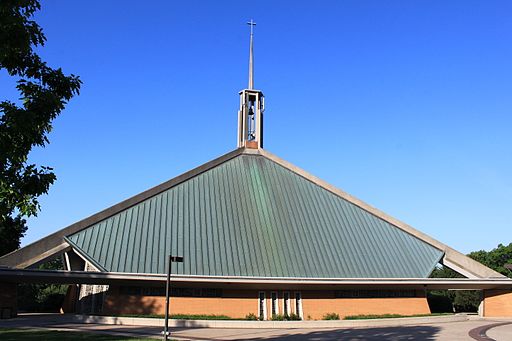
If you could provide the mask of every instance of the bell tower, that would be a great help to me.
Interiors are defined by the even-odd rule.
[[[256,24],[252,19],[246,24],[250,25],[250,42],[249,65],[249,77],[248,88],[239,92],[240,98],[240,107],[238,113],[238,140],[237,144],[238,148],[244,147],[256,149],[263,148],[263,123],[264,101],[264,96],[262,92],[254,89],[254,74],[253,51],[253,29]]]

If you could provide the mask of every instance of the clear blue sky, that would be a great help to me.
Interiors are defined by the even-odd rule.
[[[255,86],[266,94],[265,148],[281,157],[462,252],[494,248],[499,243],[512,243],[512,26],[510,1],[229,1],[82,1],[46,0],[36,18],[49,40],[40,53],[52,65],[81,76],[84,83],[80,97],[74,98],[55,123],[48,148],[33,151],[31,161],[54,167],[58,178],[48,195],[41,198],[42,210],[37,218],[31,219],[24,245],[236,148],[238,91],[247,85],[248,19],[255,19]],[[0,98],[13,97],[12,82],[0,72]]]

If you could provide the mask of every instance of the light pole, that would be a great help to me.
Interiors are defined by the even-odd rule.
[[[183,257],[177,256],[171,256],[169,253],[167,265],[168,263],[166,286],[166,296],[165,319],[165,324],[163,333],[164,335],[164,340],[167,341],[170,334],[168,324],[169,316],[170,294],[170,280],[172,267],[172,263],[175,262],[183,262]]]

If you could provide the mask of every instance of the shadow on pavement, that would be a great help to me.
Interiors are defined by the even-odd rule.
[[[273,337],[250,338],[244,340],[312,340],[318,341],[329,340],[358,341],[369,340],[374,341],[378,340],[382,341],[401,340],[436,340],[440,329],[439,327],[427,326],[406,326],[402,327],[359,328],[333,330],[325,331],[316,331],[308,333],[296,334],[283,334]]]
[[[433,340],[438,339],[441,328],[436,326],[426,325],[418,326],[387,327],[369,328],[350,328],[309,331],[305,330],[289,329],[272,330],[268,329],[246,329],[241,332],[239,328],[232,333],[227,331],[217,336],[213,332],[207,338],[203,332],[197,333],[197,331],[203,329],[207,335],[209,329],[188,327],[177,327],[171,328],[171,336],[193,340],[212,340],[216,341],[225,340],[253,340],[318,341],[332,340],[353,341],[361,341],[365,340],[374,341]],[[30,316],[20,318],[0,321],[0,328],[40,327],[53,328],[60,328],[88,332],[120,334],[129,335],[134,337],[141,336],[158,337],[163,327],[147,326],[86,324],[73,322],[65,315],[49,315],[40,317]]]

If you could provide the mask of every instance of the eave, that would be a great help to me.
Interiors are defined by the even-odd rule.
[[[207,286],[227,288],[261,289],[272,288],[276,289],[283,288],[290,290],[339,290],[355,288],[364,289],[422,289],[429,290],[452,289],[466,290],[499,289],[512,290],[512,279],[507,278],[491,279],[476,279],[458,278],[450,279],[428,278],[281,278],[250,277],[232,276],[185,276],[171,275],[171,281],[174,286]],[[160,286],[165,284],[166,274],[149,274],[75,271],[39,270],[0,268],[0,282],[80,284],[135,285]]]

